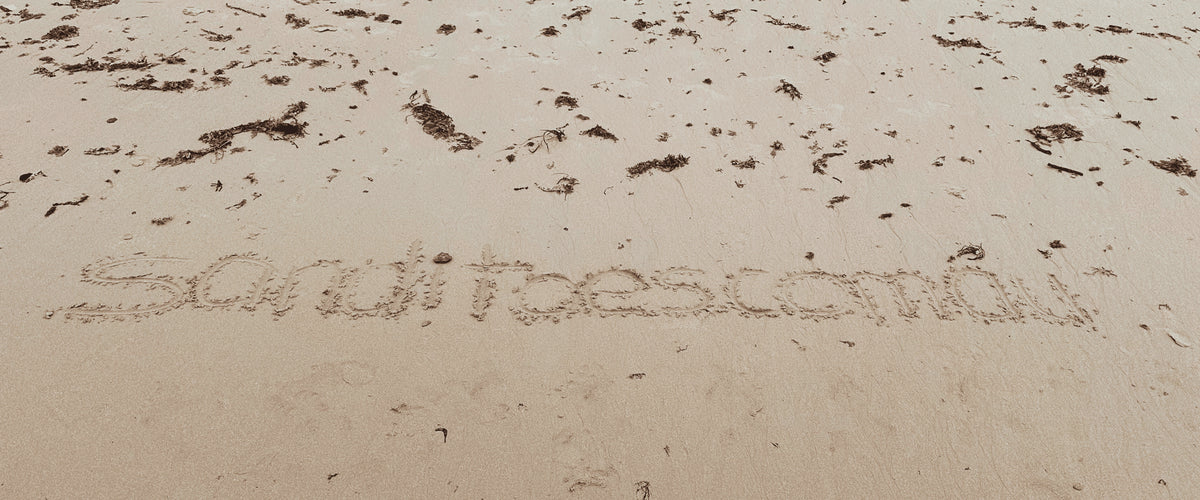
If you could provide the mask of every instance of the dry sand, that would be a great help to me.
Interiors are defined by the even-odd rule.
[[[1102,1],[747,1],[691,2],[413,1],[409,2],[72,0],[0,7],[0,224],[0,318],[0,496],[11,498],[246,497],[542,498],[1053,497],[1193,498],[1200,495],[1200,329],[1196,166],[1200,166],[1199,18],[1190,2]]]

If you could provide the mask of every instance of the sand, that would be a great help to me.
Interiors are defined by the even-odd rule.
[[[1200,340],[1198,211],[1200,19],[1187,2],[859,1],[590,2],[85,1],[0,7],[0,261],[4,278],[0,293],[0,496],[13,498],[248,497],[491,498],[1186,498],[1200,495]]]

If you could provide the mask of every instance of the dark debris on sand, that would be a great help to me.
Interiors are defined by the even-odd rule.
[[[365,11],[361,9],[351,8],[353,9],[346,9],[338,11],[334,11],[333,14],[335,15],[352,19],[361,17],[364,18],[373,16],[373,14]]]
[[[611,140],[614,142],[619,142],[619,138],[599,125],[597,125],[589,129],[580,132],[580,135],[585,135],[585,136]]]
[[[286,24],[292,27],[292,29],[297,29],[302,28],[310,24],[310,20],[309,19],[297,16],[290,13],[285,15],[285,24]]]
[[[410,102],[403,107],[420,123],[424,132],[428,135],[440,140],[451,142],[450,151],[455,152],[466,150],[472,150],[483,142],[479,139],[462,132],[457,132],[452,118],[445,113],[432,106],[427,91],[414,91],[410,98]],[[417,105],[417,99],[423,97],[425,102]]]
[[[1189,165],[1188,160],[1180,157],[1157,161],[1151,160],[1150,163],[1157,168],[1168,172],[1178,176],[1196,177],[1197,171]]]
[[[831,51],[828,51],[814,57],[813,60],[817,61],[823,64],[830,62],[839,55]]]
[[[254,121],[228,128],[205,133],[199,137],[199,141],[207,145],[205,149],[180,151],[173,157],[163,158],[158,161],[158,166],[174,166],[187,163],[191,163],[203,157],[216,153],[220,153],[231,147],[234,137],[241,134],[248,133],[253,137],[261,133],[266,135],[273,140],[293,141],[306,135],[307,122],[300,122],[297,117],[307,109],[307,103],[300,101],[289,106],[281,117]]]
[[[885,158],[881,159],[860,160],[856,162],[859,170],[868,170],[878,166],[885,167],[894,163],[894,159],[890,155]]]
[[[41,37],[44,40],[64,40],[73,38],[79,35],[79,28],[71,25],[61,25],[52,29]]]
[[[786,22],[782,20],[769,15],[767,15],[768,19],[767,23],[773,25],[784,27],[790,29],[801,31],[806,31],[811,29],[810,27],[803,25],[795,23]]]
[[[70,0],[69,6],[76,9],[95,9],[111,5],[118,4],[120,0]]]
[[[164,81],[159,85],[154,85],[160,81],[149,75],[131,84],[117,83],[117,88],[125,91],[144,90],[170,92],[183,92],[194,87],[194,82],[191,78],[179,81]]]
[[[933,37],[940,46],[954,48],[976,48],[986,50],[990,50],[979,41],[972,38],[964,38],[957,40],[950,40],[935,34]]]
[[[798,99],[802,99],[802,95],[798,89],[793,84],[781,79],[780,84],[775,90],[776,93],[783,93],[793,100]]]
[[[741,169],[753,169],[762,163],[755,159],[751,156],[746,160],[731,160],[731,166]]]
[[[690,158],[682,155],[668,155],[662,159],[656,159],[640,162],[633,166],[627,168],[628,176],[631,178],[656,170],[668,172],[681,168],[687,165]]]
[[[828,162],[829,158],[841,156],[846,153],[840,152],[833,152],[831,153],[823,153],[821,157],[816,159],[812,163],[813,173],[827,175],[826,168],[828,168]]]
[[[1081,141],[1084,136],[1083,132],[1074,125],[1067,123],[1057,124],[1044,126],[1040,126],[1026,130],[1036,139],[1031,144],[1041,145],[1046,147],[1050,146],[1054,143],[1062,143],[1067,140]]]
[[[143,58],[133,61],[127,61],[115,60],[103,62],[90,58],[81,63],[64,64],[59,68],[71,74],[78,72],[88,72],[103,71],[110,72],[122,70],[142,70],[151,68],[157,65],[148,61],[144,56]]]
[[[1074,65],[1075,72],[1063,75],[1067,82],[1067,86],[1059,85],[1055,86],[1056,90],[1065,94],[1070,92],[1070,87],[1085,93],[1093,95],[1105,95],[1109,94],[1110,90],[1108,86],[1102,83],[1107,73],[1105,69],[1098,66],[1086,67],[1081,64]]]

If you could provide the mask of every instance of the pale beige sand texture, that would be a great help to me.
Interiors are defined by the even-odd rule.
[[[1192,498],[1200,496],[1200,227],[1196,171],[1200,163],[1200,19],[1189,1],[840,1],[588,2],[442,0],[401,2],[76,0],[2,5],[0,18],[0,498],[366,497],[371,498]]]

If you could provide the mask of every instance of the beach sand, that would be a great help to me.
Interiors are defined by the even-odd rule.
[[[73,0],[0,6],[0,258],[4,279],[0,291],[0,496],[12,498],[247,497],[533,498],[1188,498],[1200,494],[1200,282],[1195,165],[1200,166],[1200,18],[1187,2],[878,1],[558,2],[415,1],[407,2]]]

